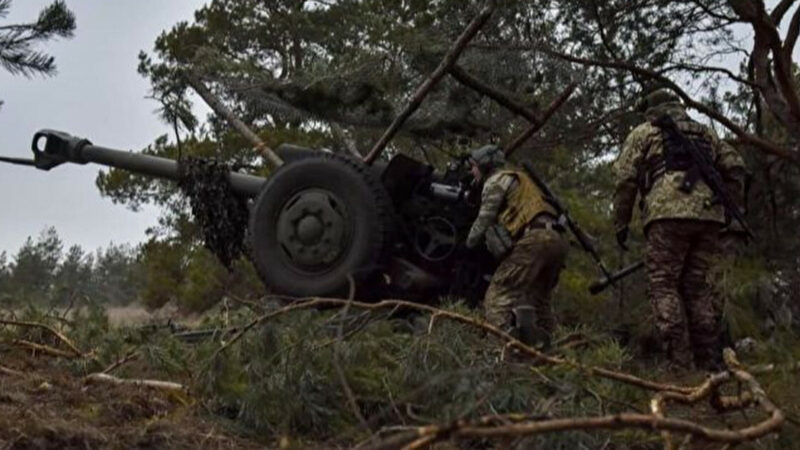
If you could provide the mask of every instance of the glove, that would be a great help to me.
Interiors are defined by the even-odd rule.
[[[627,226],[617,230],[616,235],[616,239],[619,246],[621,248],[627,252],[628,248],[625,244],[627,240],[629,230]]]

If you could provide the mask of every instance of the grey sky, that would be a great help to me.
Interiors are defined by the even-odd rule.
[[[47,43],[42,49],[56,57],[58,75],[50,78],[37,77],[30,79],[10,75],[0,68],[0,98],[6,102],[0,110],[0,154],[30,158],[30,142],[34,132],[41,128],[54,128],[87,138],[99,145],[115,148],[139,150],[169,130],[153,113],[158,104],[144,98],[148,93],[150,84],[136,73],[138,50],[150,51],[158,34],[181,20],[191,20],[194,13],[206,0],[66,0],[68,6],[77,16],[77,29],[74,39]],[[0,251],[6,250],[13,254],[28,235],[36,236],[45,226],[54,225],[67,245],[78,244],[88,250],[114,243],[143,241],[145,229],[156,224],[157,210],[151,208],[135,213],[100,197],[94,183],[99,167],[94,165],[81,166],[65,165],[48,172],[0,164]],[[40,10],[53,0],[15,0],[4,24],[34,21]]]

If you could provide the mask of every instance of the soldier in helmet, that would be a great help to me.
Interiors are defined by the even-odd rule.
[[[467,247],[474,247],[482,243],[501,261],[493,276],[485,298],[484,307],[487,320],[495,326],[515,334],[526,343],[547,346],[555,323],[550,304],[551,292],[556,285],[567,255],[568,245],[563,235],[565,228],[558,223],[556,210],[543,199],[541,191],[524,171],[507,166],[502,149],[495,145],[488,145],[472,151],[470,157],[473,176],[484,183],[479,214],[471,228],[467,241]]]
[[[646,267],[650,300],[657,334],[667,356],[674,368],[691,369],[695,364],[713,370],[721,363],[719,302],[710,271],[721,255],[720,233],[727,221],[723,206],[715,201],[715,194],[697,173],[689,152],[661,129],[650,122],[666,113],[677,123],[678,129],[702,151],[709,153],[730,192],[738,192],[743,182],[744,166],[742,159],[730,146],[723,145],[712,129],[690,119],[679,98],[669,90],[661,89],[646,96],[637,108],[649,119],[631,131],[624,143],[622,151],[614,165],[616,184],[614,207],[616,235],[619,245],[624,248],[635,201],[638,194],[646,242]]]

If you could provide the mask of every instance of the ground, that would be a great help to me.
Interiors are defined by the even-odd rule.
[[[230,427],[210,420],[208,415],[201,413],[200,407],[177,395],[144,387],[122,386],[86,382],[80,377],[72,376],[51,361],[40,357],[34,358],[17,352],[2,354],[2,366],[22,372],[22,376],[0,372],[0,449],[100,449],[158,448],[195,449],[263,448],[263,446],[227,431]]]
[[[237,340],[233,334],[217,333],[198,340],[179,337],[169,310],[152,314],[138,308],[88,308],[66,318],[49,310],[25,309],[1,315],[7,326],[0,327],[0,449],[246,448],[350,448],[378,436],[387,437],[422,425],[451,423],[454,419],[486,417],[524,412],[541,420],[648,411],[655,392],[559,364],[543,364],[506,351],[502,340],[489,337],[463,305],[448,305],[434,315],[398,313],[391,301],[384,312],[356,302],[353,311],[265,303],[251,306],[261,311],[218,309],[196,318],[181,317],[179,322],[200,329],[248,329]],[[653,358],[591,327],[558,327],[551,353],[574,361],[652,380],[696,387],[705,381],[703,372],[678,377]],[[749,352],[741,351],[742,362],[751,367],[773,361],[785,369],[761,371],[758,377],[767,394],[785,413],[788,421],[780,432],[737,447],[769,450],[785,448],[797,439],[800,404],[795,365],[780,364],[798,360],[796,355],[780,350],[792,347],[776,339],[755,344]],[[605,448],[662,449],[660,434],[651,430],[617,429],[518,436],[508,440],[458,440],[455,444],[472,448]],[[667,415],[718,429],[742,429],[767,418],[757,407],[720,415],[706,400],[688,408],[670,404]],[[105,371],[125,380],[155,379],[177,383],[192,392],[90,381],[87,376]],[[726,383],[720,393],[728,396],[741,395],[742,384]],[[270,318],[258,327],[244,328],[257,316]],[[692,448],[724,448],[724,444],[693,443]]]
[[[109,449],[154,448],[196,449],[263,448],[263,445],[231,432],[232,426],[203,413],[202,406],[185,396],[145,387],[112,385],[103,383],[90,383],[78,372],[65,371],[63,362],[16,349],[8,348],[0,351],[0,449]],[[167,321],[173,313],[168,308],[157,312],[150,312],[138,306],[106,308],[109,324],[115,327]],[[20,373],[6,372],[1,368],[7,368]]]

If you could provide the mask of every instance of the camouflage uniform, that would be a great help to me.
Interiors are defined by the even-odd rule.
[[[484,307],[486,319],[494,325],[507,331],[517,331],[522,333],[521,338],[531,344],[540,343],[547,345],[555,323],[550,303],[551,293],[558,281],[559,275],[564,266],[568,247],[566,240],[562,236],[563,228],[556,224],[555,211],[541,200],[541,194],[527,175],[521,171],[507,168],[503,170],[494,169],[485,181],[479,215],[471,228],[467,241],[467,247],[474,247],[481,243],[490,227],[499,223],[509,228],[514,243],[508,255],[504,257],[493,276],[485,297]],[[527,209],[527,215],[519,209]]]
[[[616,228],[623,241],[637,196],[643,197],[639,204],[647,240],[646,267],[649,284],[649,296],[659,337],[670,360],[682,367],[691,368],[693,360],[702,365],[716,364],[721,356],[719,345],[720,302],[712,279],[711,270],[718,262],[722,252],[719,234],[726,221],[723,206],[712,203],[713,191],[700,179],[689,194],[678,189],[686,172],[666,170],[655,176],[650,168],[658,161],[663,161],[665,149],[663,131],[646,121],[634,129],[627,138],[614,168],[617,181],[614,205]],[[723,145],[711,128],[690,120],[678,99],[657,91],[663,101],[647,110],[649,120],[664,114],[670,115],[684,134],[700,138],[710,145],[711,156],[729,186],[736,186],[740,181],[737,176],[743,168],[742,160],[731,147]]]

